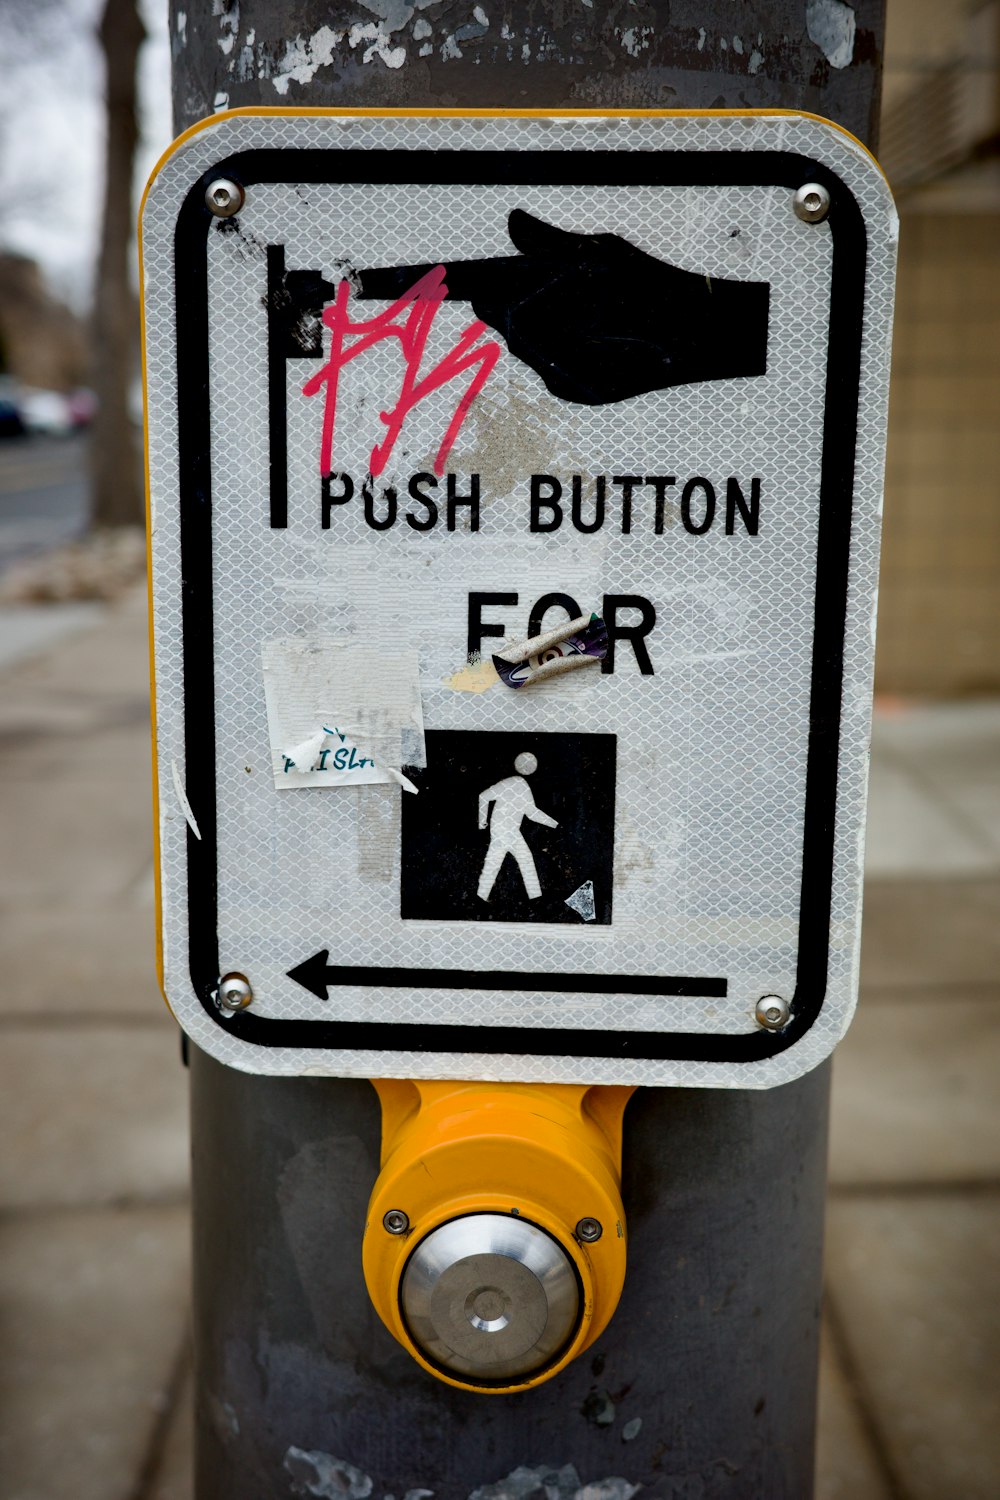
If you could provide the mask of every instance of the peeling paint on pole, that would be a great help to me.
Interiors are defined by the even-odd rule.
[[[561,1466],[541,1464],[517,1467],[503,1478],[475,1488],[468,1495],[467,1500],[632,1500],[641,1487],[621,1477],[613,1476],[584,1483],[572,1463]],[[368,1500],[375,1486],[372,1477],[348,1462],[325,1452],[289,1446],[283,1466],[291,1477],[294,1494],[319,1497],[323,1500]],[[405,1493],[402,1500],[431,1500],[436,1491],[425,1488],[410,1488]],[[384,1500],[395,1500],[387,1495]]]
[[[856,16],[853,8],[842,0],[809,0],[806,9],[807,29],[810,38],[823,53],[833,69],[847,68],[853,59],[856,35]]]
[[[269,0],[179,6],[174,0],[172,32],[175,61],[183,55],[188,64],[174,104],[178,131],[204,116],[206,97],[219,109],[255,105],[476,106],[571,107],[800,108],[835,119],[869,141],[877,118],[883,0],[780,0],[714,5],[704,0],[674,0],[670,7],[649,2],[596,4],[589,0],[468,4],[468,0],[347,0],[333,8],[323,0],[300,0],[293,12]]]
[[[371,1477],[347,1462],[322,1451],[307,1451],[293,1445],[288,1448],[284,1461],[284,1467],[291,1476],[296,1493],[328,1498],[328,1500],[367,1500],[374,1486]]]

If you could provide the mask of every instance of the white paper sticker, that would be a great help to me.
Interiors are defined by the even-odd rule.
[[[278,790],[396,783],[413,790],[401,767],[426,765],[417,652],[409,649],[388,653],[374,646],[315,639],[294,639],[262,642],[262,661],[274,782]]]

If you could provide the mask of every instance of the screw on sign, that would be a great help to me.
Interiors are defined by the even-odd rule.
[[[755,1008],[755,1017],[761,1025],[771,1030],[779,1030],[788,1024],[791,1018],[790,1008],[786,1000],[776,995],[766,995],[759,1000]]]
[[[228,218],[238,213],[244,204],[244,193],[239,185],[228,179],[217,179],[210,184],[205,193],[206,203],[211,213],[220,218]]]
[[[820,223],[828,214],[830,207],[830,194],[822,184],[809,182],[804,184],[796,192],[793,199],[793,204],[796,215],[806,223]]]
[[[225,1011],[234,1012],[244,1009],[253,1002],[253,992],[249,982],[244,975],[237,973],[228,973],[220,979],[218,990],[218,1005]]]

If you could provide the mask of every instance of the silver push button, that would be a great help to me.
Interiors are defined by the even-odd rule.
[[[412,1338],[430,1360],[455,1373],[496,1382],[526,1376],[550,1363],[566,1345],[575,1330],[580,1310],[578,1279],[568,1255],[548,1233],[514,1216],[479,1214],[455,1219],[435,1230],[417,1246],[401,1279],[401,1307]]]

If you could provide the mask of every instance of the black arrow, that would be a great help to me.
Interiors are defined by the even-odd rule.
[[[727,980],[718,977],[704,978],[618,975],[606,976],[411,968],[329,964],[329,950],[322,950],[287,972],[289,977],[320,999],[328,1000],[328,986],[341,985],[394,988],[429,988],[576,993],[621,993],[658,996],[723,998],[727,993]]]

